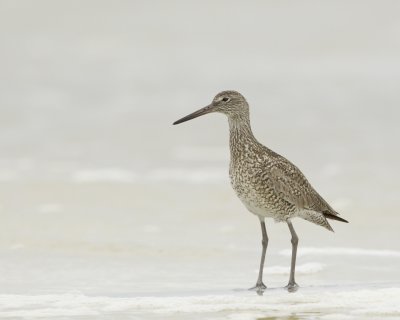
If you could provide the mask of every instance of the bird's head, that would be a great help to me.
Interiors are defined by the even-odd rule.
[[[243,96],[239,92],[233,91],[222,91],[215,96],[211,103],[211,104],[192,113],[178,120],[173,123],[175,125],[195,118],[209,113],[215,112],[222,113],[226,115],[231,118],[239,117],[244,116],[248,116],[249,111],[249,107],[247,102]]]

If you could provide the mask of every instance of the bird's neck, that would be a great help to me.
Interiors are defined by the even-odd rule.
[[[244,155],[250,148],[258,144],[258,143],[253,134],[251,128],[249,116],[245,115],[246,116],[228,117],[229,122],[230,138],[230,144],[231,160],[237,159],[240,155]]]

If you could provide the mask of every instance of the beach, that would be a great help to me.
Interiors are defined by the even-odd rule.
[[[394,1],[341,1],[326,3],[303,1],[297,3],[205,1],[201,3],[128,1],[46,2],[4,1],[0,4],[1,59],[0,100],[0,319],[371,319],[400,319],[400,188],[399,110],[400,53],[398,3]],[[301,219],[292,220],[299,238],[296,281],[301,287],[294,294],[283,290],[289,277],[291,243],[288,225],[266,219],[269,242],[263,278],[268,288],[262,296],[247,290],[256,283],[261,252],[261,234],[257,217],[247,211],[230,186],[228,125],[225,116],[212,114],[175,127],[172,122],[210,103],[215,94],[226,89],[238,90],[248,99],[254,134],[258,140],[297,165],[316,189],[350,224],[332,221],[333,233]]]

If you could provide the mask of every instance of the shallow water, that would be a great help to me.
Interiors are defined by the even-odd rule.
[[[129,316],[134,319],[140,319],[144,317],[151,319],[185,319],[189,318],[198,319],[210,318],[218,319],[340,319],[381,318],[390,319],[398,319],[399,308],[398,301],[399,289],[372,286],[368,289],[359,287],[343,286],[339,288],[333,286],[329,287],[319,287],[303,288],[301,292],[294,294],[289,294],[280,288],[270,289],[261,296],[255,296],[248,292],[219,293],[187,292],[177,296],[122,297],[108,296],[89,296],[78,293],[71,293],[35,296],[8,295],[1,297],[2,301],[7,300],[7,311],[1,312],[4,317],[55,317],[68,318],[83,317],[89,319],[96,319],[100,317],[104,319]]]
[[[338,1],[323,5],[313,1],[235,3],[225,1],[191,4],[181,1],[150,3],[143,1],[88,1],[84,3],[41,1],[1,1],[0,6],[0,70],[0,218],[0,318],[83,319],[391,319],[400,318],[400,216],[399,127],[400,39],[397,1]],[[293,220],[300,239],[297,270],[298,292],[290,294],[282,289],[287,284],[290,259],[290,234],[286,226],[267,220],[269,240],[264,280],[269,289],[261,296],[247,290],[257,279],[261,236],[257,219],[246,211],[229,186],[228,173],[229,152],[227,123],[223,116],[211,115],[173,128],[172,122],[208,103],[216,92],[225,89],[239,89],[249,100],[254,133],[259,140],[297,164],[326,199],[350,224],[332,222],[335,234],[301,220]]]

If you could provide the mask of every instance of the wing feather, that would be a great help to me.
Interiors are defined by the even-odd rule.
[[[318,194],[298,168],[283,157],[279,156],[270,167],[268,171],[269,175],[267,181],[270,187],[272,188],[286,201],[294,205],[299,209],[311,210],[323,213],[325,210],[332,214],[337,215],[337,214],[322,197]]]

